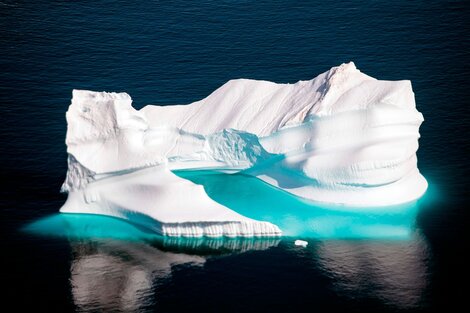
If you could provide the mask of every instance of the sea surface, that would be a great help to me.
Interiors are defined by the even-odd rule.
[[[3,312],[349,312],[454,312],[459,305],[468,303],[468,265],[464,255],[468,252],[469,152],[470,2],[464,1],[64,1],[0,1],[0,208],[2,308]],[[185,104],[201,99],[232,78],[249,78],[291,83],[312,78],[334,66],[353,60],[360,70],[376,78],[388,80],[411,79],[418,108],[424,115],[418,156],[420,169],[431,185],[427,193],[418,203],[398,211],[375,214],[312,210],[247,177],[204,172],[186,177],[204,185],[210,196],[254,217],[277,219],[289,232],[281,239],[167,239],[117,219],[93,216],[57,215],[66,197],[58,192],[66,174],[65,117],[73,89],[129,92],[137,109],[149,104]],[[306,249],[293,244],[298,237],[310,242]]]

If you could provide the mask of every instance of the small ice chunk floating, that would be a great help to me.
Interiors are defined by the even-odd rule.
[[[308,243],[307,241],[301,240],[295,240],[294,245],[303,247],[307,247]]]

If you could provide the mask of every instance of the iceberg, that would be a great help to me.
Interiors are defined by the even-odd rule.
[[[311,202],[343,205],[352,211],[356,207],[374,208],[411,202],[421,197],[427,188],[427,182],[418,170],[416,152],[418,148],[419,129],[424,117],[416,109],[413,90],[410,81],[384,81],[373,78],[361,72],[351,62],[333,68],[311,80],[288,84],[242,79],[231,80],[202,100],[186,105],[149,105],[139,110],[133,109],[131,97],[127,94],[74,90],[71,104],[66,115],[68,125],[66,139],[68,158],[68,171],[61,190],[69,195],[60,212],[100,214],[126,219],[168,236],[198,237],[202,236],[255,237],[280,236],[281,230],[272,223],[250,219],[211,199],[202,186],[174,174],[174,170],[210,170],[231,173],[239,172],[256,177],[280,190]]]

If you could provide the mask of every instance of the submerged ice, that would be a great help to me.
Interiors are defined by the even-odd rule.
[[[188,105],[160,106],[149,105],[138,111],[133,108],[129,94],[74,90],[72,101],[66,116],[68,124],[66,141],[68,154],[68,172],[61,190],[69,194],[61,212],[103,214],[127,219],[169,236],[277,236],[282,232],[276,225],[243,216],[209,197],[202,186],[174,174],[172,170],[212,170],[226,172],[239,172],[256,177],[281,190],[310,201],[356,207],[376,207],[402,204],[418,199],[427,189],[426,179],[418,172],[416,153],[418,148],[419,128],[423,118],[416,108],[410,81],[380,81],[361,73],[352,62],[333,68],[309,81],[300,81],[294,84],[277,84],[270,82],[241,79],[229,81],[206,98]]]

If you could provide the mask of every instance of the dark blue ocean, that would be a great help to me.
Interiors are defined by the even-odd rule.
[[[97,1],[25,1],[1,0],[0,5],[0,205],[2,312],[9,312],[314,312],[454,312],[459,305],[468,303],[468,263],[464,256],[468,251],[469,151],[470,3],[465,1]],[[418,205],[407,235],[399,239],[380,235],[350,236],[346,233],[327,233],[310,239],[307,249],[294,246],[292,238],[259,241],[255,240],[172,240],[150,235],[130,224],[118,220],[72,217],[64,219],[56,214],[66,198],[59,190],[67,169],[65,113],[70,102],[72,88],[129,92],[137,109],[149,104],[185,104],[201,99],[232,78],[249,78],[291,83],[310,79],[332,67],[352,60],[360,70],[381,80],[412,80],[418,109],[424,116],[418,155],[420,169],[431,186]],[[273,199],[268,191],[255,194],[237,177],[207,176],[194,179],[207,184],[207,192],[224,196],[233,192],[252,197],[249,201],[259,207]],[[347,217],[346,229],[367,219]]]

